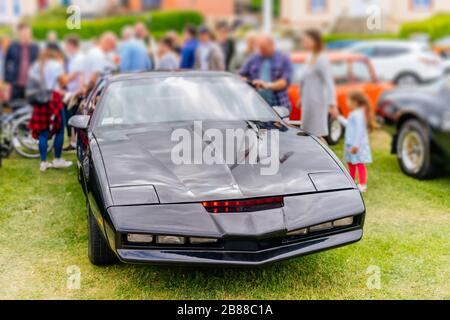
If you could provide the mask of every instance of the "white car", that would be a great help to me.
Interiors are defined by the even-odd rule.
[[[433,52],[428,44],[418,42],[404,41],[367,41],[365,42],[360,42],[345,50],[353,53],[357,53],[365,55],[370,58],[379,78],[385,81],[391,81],[400,86],[411,86],[431,82],[443,76],[445,68],[444,62],[437,54]]]

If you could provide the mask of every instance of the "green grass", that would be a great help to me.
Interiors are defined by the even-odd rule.
[[[260,269],[239,269],[217,268],[201,269],[119,265],[106,268],[93,267],[88,261],[85,210],[85,202],[77,182],[75,168],[64,171],[50,171],[44,174],[38,173],[38,162],[21,159],[15,156],[5,162],[0,172],[0,299],[234,299],[450,299],[450,176],[426,182],[415,181],[401,174],[394,157],[389,154],[389,136],[380,132],[372,136],[375,162],[369,169],[370,191],[365,197],[368,209],[364,239],[359,243],[339,249],[280,263]],[[67,268],[74,265],[81,269],[81,290],[67,289]],[[367,289],[367,268],[373,265],[381,269],[381,290]],[[336,147],[338,154],[342,156],[341,147]]]

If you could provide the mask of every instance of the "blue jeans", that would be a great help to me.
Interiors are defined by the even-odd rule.
[[[60,159],[61,158],[64,141],[65,127],[65,117],[64,110],[61,111],[62,122],[58,131],[55,135],[54,145],[55,153],[55,159]],[[47,161],[48,141],[50,137],[50,130],[46,130],[39,133],[39,150],[41,161],[43,162]]]

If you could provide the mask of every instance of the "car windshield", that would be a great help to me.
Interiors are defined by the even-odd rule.
[[[230,121],[241,120],[278,121],[277,116],[264,101],[255,90],[239,79],[227,76],[215,77],[172,76],[166,78],[158,77],[151,79],[142,79],[127,81],[120,81],[110,84],[99,106],[100,110],[96,120],[96,127],[115,126],[126,126],[141,125],[151,123],[159,123],[189,121],[221,120]]]

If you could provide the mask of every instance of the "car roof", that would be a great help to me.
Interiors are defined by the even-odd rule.
[[[364,60],[368,59],[363,55],[354,53],[352,53],[341,51],[331,51],[326,53],[330,61],[351,60]],[[300,51],[299,52],[295,52],[290,55],[292,61],[295,62],[305,61],[308,58],[309,52]]]
[[[209,72],[201,71],[188,71],[183,70],[179,71],[157,71],[147,72],[127,73],[119,74],[110,76],[106,81],[110,83],[113,82],[125,81],[140,80],[160,78],[179,77],[201,77],[205,78],[220,77],[226,77],[237,78],[238,76],[231,73],[225,72],[219,72],[207,71]]]

